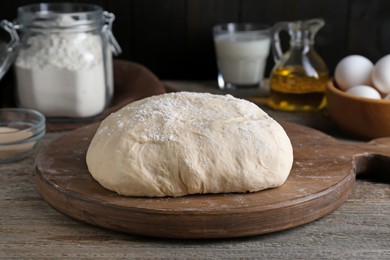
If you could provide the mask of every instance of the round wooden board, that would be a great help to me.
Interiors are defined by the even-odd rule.
[[[316,130],[294,124],[282,123],[294,146],[294,161],[293,168],[285,184],[279,187],[254,193],[236,194],[215,194],[160,198],[130,197],[121,196],[104,188],[93,179],[88,171],[85,161],[86,151],[98,125],[94,124],[77,129],[59,138],[40,151],[36,161],[36,187],[41,196],[53,207],[59,211],[76,219],[95,225],[123,232],[149,236],[179,238],[221,238],[247,236],[267,233],[295,227],[317,219],[334,210],[346,200],[352,189],[355,179],[352,164],[352,155],[365,149],[355,145],[342,143]]]

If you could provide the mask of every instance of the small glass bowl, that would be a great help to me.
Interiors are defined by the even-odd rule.
[[[23,159],[29,156],[33,151],[39,141],[45,135],[45,116],[39,112],[34,110],[22,108],[4,108],[0,110],[0,163],[8,163]]]

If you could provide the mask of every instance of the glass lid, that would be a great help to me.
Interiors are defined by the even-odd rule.
[[[13,63],[15,59],[16,55],[16,49],[19,44],[19,37],[16,31],[15,25],[8,21],[4,20],[0,22],[0,27],[5,30],[0,30],[0,81]]]

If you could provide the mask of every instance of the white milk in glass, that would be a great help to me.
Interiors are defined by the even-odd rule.
[[[270,37],[267,35],[260,35],[254,32],[237,32],[233,34],[227,34],[217,35],[214,39],[216,48],[217,58],[219,70],[223,77],[225,83],[230,83],[234,85],[254,85],[259,83],[263,79],[266,62],[269,53],[270,45]]]

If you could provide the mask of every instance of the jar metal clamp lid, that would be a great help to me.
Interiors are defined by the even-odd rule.
[[[10,42],[6,44],[2,43],[0,46],[0,79],[2,79],[4,75],[9,69],[15,59],[16,53],[15,49],[16,49],[20,42],[18,34],[16,31],[15,26],[14,24],[6,20],[2,20],[0,23],[0,27],[2,28],[10,34],[11,38]]]
[[[28,27],[36,29],[44,29],[39,23],[34,23],[42,18],[44,19],[48,18],[50,13],[63,14],[68,14],[65,12],[59,12],[65,10],[73,11],[73,13],[88,13],[95,16],[100,15],[103,22],[101,26],[101,31],[111,50],[114,55],[119,55],[122,51],[120,46],[112,33],[112,25],[115,18],[115,14],[105,11],[103,11],[101,7],[95,5],[85,4],[53,3],[49,4],[34,4],[18,7],[18,19],[13,22],[6,20],[2,20],[0,23],[0,27],[10,34],[10,40],[8,43],[0,42],[0,81],[15,60],[17,55],[18,49],[20,45],[20,39],[18,31]],[[24,20],[20,19],[19,15],[23,12],[28,12],[31,14]],[[89,22],[80,25],[91,26],[97,26]],[[76,26],[65,27],[64,29],[75,29]],[[56,28],[55,25],[49,29]],[[79,16],[84,18],[86,16]],[[86,10],[84,11],[78,11],[80,10]]]

